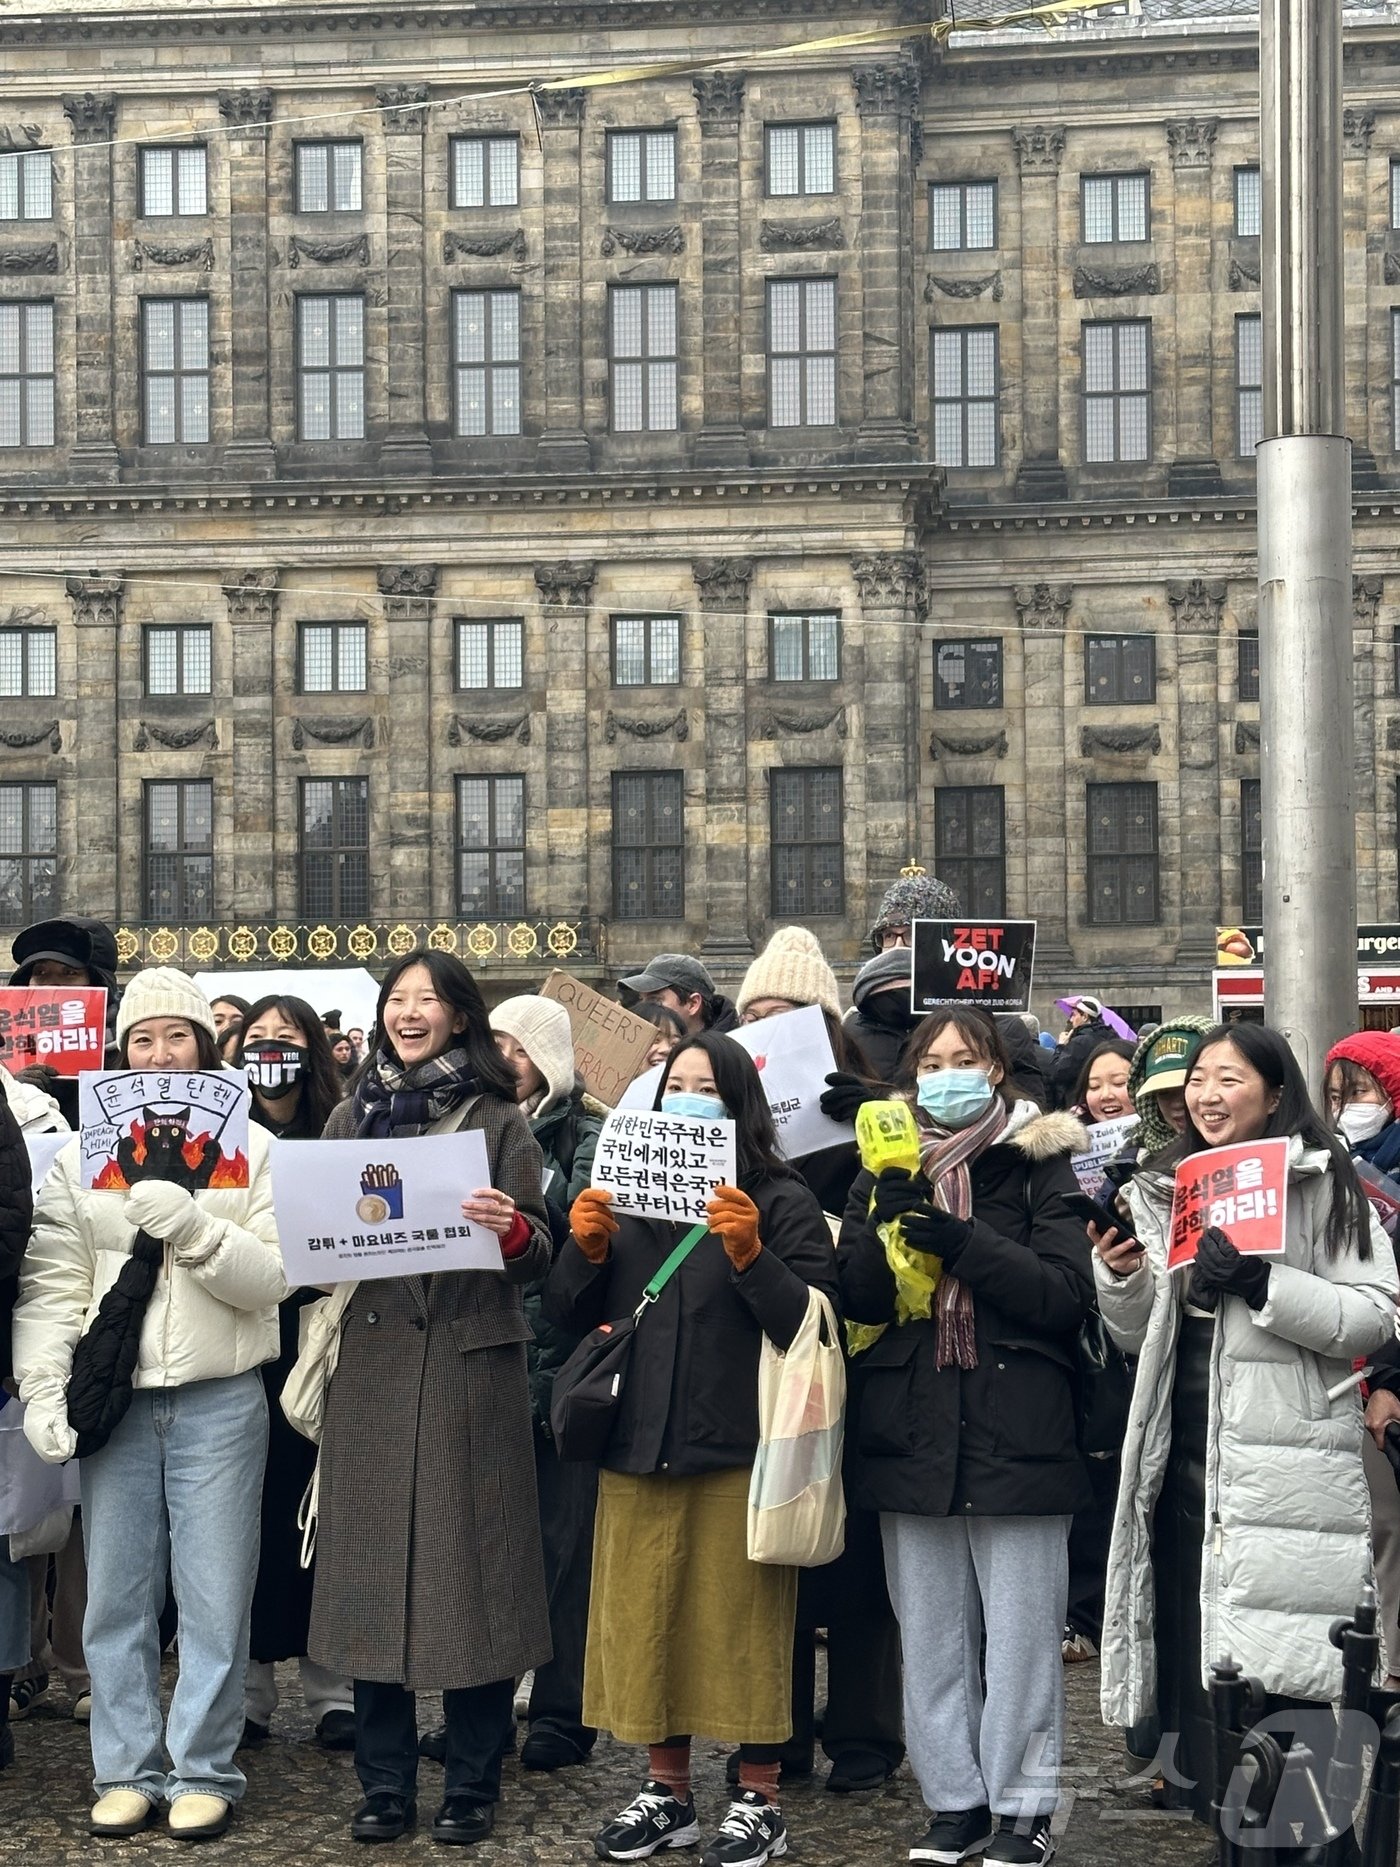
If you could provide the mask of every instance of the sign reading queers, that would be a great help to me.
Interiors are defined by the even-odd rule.
[[[975,923],[949,920],[916,920],[912,927],[911,1006],[916,1013],[951,1005],[961,1005],[996,1012],[1018,1012],[1030,1009],[1036,924],[1033,919]]]
[[[294,1285],[319,1285],[460,1270],[502,1270],[503,1260],[496,1235],[463,1219],[460,1202],[474,1188],[491,1184],[485,1142],[479,1131],[382,1141],[350,1140],[276,1141],[271,1149],[273,1195],[279,1239],[289,1281]]]

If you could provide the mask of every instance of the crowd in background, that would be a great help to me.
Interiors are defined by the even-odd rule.
[[[554,1382],[589,1332],[631,1318],[686,1228],[618,1210],[592,1174],[605,1109],[582,1084],[567,1010],[531,992],[489,1007],[460,960],[418,950],[388,971],[368,1034],[292,995],[208,1000],[182,972],[154,967],[120,986],[111,930],[76,916],[28,929],[13,942],[14,984],[106,987],[111,1067],[246,1072],[254,1121],[246,1188],[144,1179],[122,1194],[84,1189],[70,1143],[32,1195],[28,1142],[77,1126],[75,1082],[41,1069],[5,1076],[0,1120],[0,1429],[0,1456],[53,1474],[40,1520],[0,1526],[0,1769],[14,1760],[13,1724],[58,1691],[92,1736],[95,1836],[132,1835],[162,1817],[182,1839],[221,1833],[247,1786],[238,1754],[266,1741],[278,1709],[277,1665],[294,1660],[319,1743],[352,1752],[363,1798],[349,1820],[356,1840],[391,1842],[415,1826],[421,1763],[443,1771],[433,1839],[468,1846],[492,1833],[507,1754],[543,1773],[585,1766],[601,1731],[646,1753],[634,1800],[597,1820],[595,1854],[619,1862],[702,1844],[705,1867],[758,1867],[787,1851],[782,1785],[812,1776],[821,1744],[831,1793],[874,1795],[908,1758],[929,1813],[911,1861],[1047,1863],[1056,1847],[1067,1664],[1099,1659],[1103,1713],[1154,1771],[1157,1797],[1205,1817],[1218,1787],[1204,1670],[1227,1649],[1287,1713],[1330,1703],[1341,1677],[1328,1629],[1377,1573],[1389,1656],[1400,1639],[1400,1374],[1391,1237],[1400,1203],[1400,1036],[1362,1032],[1335,1047],[1314,1101],[1284,1040],[1266,1028],[1182,1015],[1130,1036],[1099,997],[1079,994],[1055,1036],[1028,1015],[912,1009],[911,926],[958,912],[942,883],[916,874],[888,889],[844,1012],[836,976],[812,932],[778,928],[730,1001],[696,955],[659,953],[618,991],[653,1026],[658,1110],[735,1123],[736,1173],[709,1201],[702,1235],[649,1307],[600,1459],[561,1459],[550,1422]],[[344,1305],[319,1448],[290,1428],[278,1404],[317,1291],[287,1287],[268,1164],[274,1142],[468,1132],[484,1140],[489,1184],[462,1188],[462,1215],[497,1238],[503,1267],[361,1283]],[[846,1548],[834,1563],[802,1569],[750,1561],[745,1543],[761,1348],[790,1346],[816,1291],[847,1330]],[[752,1059],[726,1033],[804,1006],[822,1010],[833,1068],[810,1087],[835,1122],[892,1099],[912,1111],[917,1149],[901,1166],[863,1160],[855,1139],[787,1159]],[[1288,1141],[1288,1227],[1281,1257],[1250,1257],[1213,1227],[1187,1270],[1166,1267],[1174,1173],[1194,1153],[1265,1136]],[[694,1736],[730,1745],[728,1807],[698,1810],[690,1781]],[[1123,1123],[1093,1222],[1076,1203],[1091,1126]],[[315,1478],[315,1562],[303,1566],[303,1501]],[[441,1694],[442,1722],[420,1732],[416,1693]],[[818,1630],[826,1641],[826,1703],[817,1738]],[[161,1655],[176,1656],[173,1696],[162,1716]]]

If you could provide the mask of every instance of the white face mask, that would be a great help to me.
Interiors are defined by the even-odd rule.
[[[1394,1116],[1393,1105],[1356,1102],[1346,1105],[1339,1113],[1336,1123],[1337,1131],[1352,1148],[1378,1135]]]

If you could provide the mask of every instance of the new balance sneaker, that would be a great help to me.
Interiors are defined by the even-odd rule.
[[[730,1806],[702,1860],[702,1867],[764,1867],[764,1863],[785,1855],[788,1847],[786,1825],[780,1809],[756,1791],[746,1789]]]
[[[661,1850],[693,1847],[699,1842],[700,1833],[692,1797],[681,1802],[662,1784],[649,1780],[629,1805],[599,1831],[594,1840],[595,1853],[601,1860],[619,1862],[643,1861]]]
[[[988,1863],[1014,1864],[1018,1867],[1048,1867],[1056,1852],[1056,1842],[1051,1830],[1052,1817],[1047,1814],[1028,1818],[1005,1816],[999,1818],[997,1834],[985,1851],[984,1860]]]
[[[909,1858],[912,1863],[936,1863],[940,1867],[952,1867],[981,1854],[993,1838],[993,1820],[989,1808],[984,1806],[971,1810],[935,1815],[923,1837],[910,1848]]]

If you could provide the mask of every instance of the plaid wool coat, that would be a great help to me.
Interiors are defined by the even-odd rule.
[[[530,1330],[522,1308],[522,1286],[545,1275],[551,1260],[540,1151],[517,1107],[497,1097],[480,1095],[432,1126],[432,1134],[475,1128],[484,1134],[494,1187],[509,1194],[532,1227],[529,1243],[501,1272],[461,1272],[362,1282],[345,1316],[338,1367],[329,1391],[322,1446],[315,1584],[309,1644],[311,1657],[342,1675],[429,1690],[466,1687],[516,1677],[551,1656],[525,1356]],[[326,1138],[353,1137],[356,1121],[349,1101],[333,1111]]]

